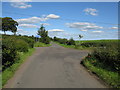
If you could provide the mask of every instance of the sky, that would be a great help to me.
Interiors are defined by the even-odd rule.
[[[19,23],[18,30],[17,34],[25,35],[29,35],[29,36],[33,35],[36,36],[37,34],[38,29],[40,28],[41,24],[43,24],[45,28],[48,32],[50,37],[54,37],[55,36],[61,38],[65,38],[69,39],[72,38],[76,40],[79,40],[79,35],[81,35],[84,37],[80,40],[91,40],[110,39],[117,39],[118,37],[118,3],[116,2],[28,2],[32,0],[21,0],[24,1],[29,1],[27,2],[14,2],[16,0],[11,0],[12,2],[2,2],[2,17],[11,17],[16,21]],[[7,34],[12,34],[9,32],[7,32]]]

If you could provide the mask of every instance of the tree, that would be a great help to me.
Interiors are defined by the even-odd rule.
[[[38,35],[42,36],[41,37],[41,42],[48,44],[49,44],[50,40],[49,36],[48,35],[48,31],[45,30],[45,26],[44,28],[42,24],[40,28],[38,31]]]
[[[14,33],[14,35],[16,35],[18,23],[11,18],[9,17],[5,17],[3,18],[2,19],[2,32],[3,30],[5,35],[6,33],[4,32],[9,31],[10,31]]]
[[[80,40],[82,38],[84,37],[81,35],[79,35]]]
[[[67,43],[67,45],[75,45],[75,42],[72,37]]]
[[[81,35],[79,35],[80,40],[82,38],[84,37]],[[81,44],[79,40],[79,46]]]

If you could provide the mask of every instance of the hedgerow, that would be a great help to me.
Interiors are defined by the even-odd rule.
[[[3,71],[7,68],[11,66],[16,60],[19,60],[19,52],[27,52],[29,48],[33,48],[34,46],[34,39],[32,37],[22,36],[7,35],[3,35],[2,42],[2,66],[3,68],[2,69]]]

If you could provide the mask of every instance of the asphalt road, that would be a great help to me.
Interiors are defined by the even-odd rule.
[[[53,45],[49,47],[37,47],[35,53],[26,60],[24,64],[21,65],[19,69],[15,74],[13,78],[11,78],[5,86],[5,88],[104,88],[107,86],[105,86],[94,77],[94,75],[89,74],[80,64],[81,59],[88,54],[88,52],[83,50],[84,51],[72,49],[62,47],[58,45],[53,43]]]

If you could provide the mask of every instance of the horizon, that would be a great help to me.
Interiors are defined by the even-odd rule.
[[[61,38],[65,38],[69,39],[72,38],[75,40],[79,40],[78,34],[83,35],[83,38],[80,40],[93,40],[114,39],[118,39],[118,2],[90,2],[92,3],[84,2],[36,2],[24,2],[20,3],[16,2],[2,2],[2,17],[10,17],[17,21],[19,23],[18,30],[17,34],[32,36],[32,35],[36,36],[37,34],[38,28],[40,28],[40,25],[43,24],[45,28],[49,33],[49,36],[52,37],[57,36],[55,37]],[[7,34],[11,34],[13,33],[7,32]]]

